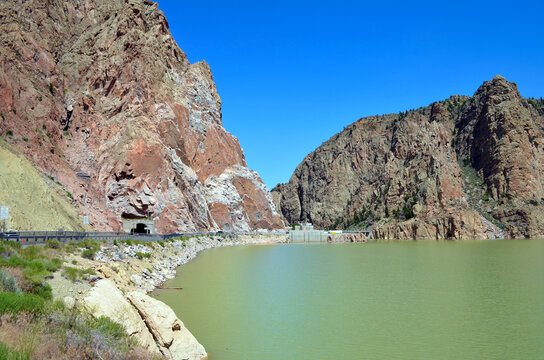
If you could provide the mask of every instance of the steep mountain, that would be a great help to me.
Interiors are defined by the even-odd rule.
[[[424,239],[450,239],[512,237],[535,237],[544,235],[544,118],[541,112],[541,101],[524,99],[520,95],[515,84],[497,76],[481,86],[472,97],[455,96],[419,109],[401,113],[363,118],[348,126],[307,156],[297,168],[287,184],[280,184],[272,191],[277,207],[289,223],[306,220],[324,228],[372,228],[376,238]]]
[[[159,231],[238,230],[282,227],[282,222],[267,189],[257,173],[247,168],[244,155],[237,139],[222,127],[221,103],[209,66],[204,62],[191,64],[173,39],[165,16],[154,2],[146,0],[116,0],[30,1],[7,0],[0,2],[0,131],[6,139],[47,175],[55,178],[71,193],[80,212],[89,215],[91,224],[97,230],[119,230],[122,218],[139,218],[149,216],[156,218]]]

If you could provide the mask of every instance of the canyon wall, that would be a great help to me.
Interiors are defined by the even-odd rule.
[[[372,228],[374,237],[392,239],[456,239],[510,237],[539,237],[544,235],[544,128],[544,119],[539,110],[542,106],[542,100],[522,99],[515,84],[497,76],[482,85],[472,97],[454,96],[426,107],[396,114],[362,118],[335,135],[306,157],[297,168],[287,184],[280,184],[272,191],[274,200],[287,222],[310,221],[322,228]]]
[[[262,228],[272,229],[284,226],[268,190],[257,173],[247,168],[243,152],[237,139],[222,127],[221,102],[208,64],[202,61],[191,65],[170,34],[168,22],[156,3],[145,0],[119,0],[29,1],[7,0],[0,3],[0,134],[46,175],[59,182],[66,192],[70,193],[80,214],[89,215],[91,226],[96,230],[120,230],[122,218],[155,217],[159,232],[214,230],[243,231]]]

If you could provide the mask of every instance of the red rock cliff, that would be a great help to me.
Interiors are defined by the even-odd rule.
[[[160,232],[204,230],[241,230],[282,227],[282,222],[274,207],[270,194],[256,172],[249,170],[237,139],[222,128],[221,102],[209,67],[205,62],[190,64],[172,37],[165,17],[154,2],[145,0],[121,0],[27,1],[7,0],[0,3],[0,113],[0,131],[5,135],[9,129],[13,135],[6,137],[39,168],[58,179],[73,196],[77,206],[90,216],[92,226],[97,230],[120,229],[121,217],[142,217],[149,214],[157,219]]]

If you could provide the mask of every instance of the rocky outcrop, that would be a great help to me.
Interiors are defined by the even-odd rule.
[[[95,317],[105,316],[122,325],[130,336],[135,338],[141,346],[152,351],[157,351],[154,338],[147,328],[146,324],[138,312],[124,296],[113,281],[105,279],[97,282],[96,284],[83,300],[83,305],[90,310]]]
[[[7,0],[0,4],[0,131],[16,147],[43,172],[57,179],[73,196],[76,206],[84,210],[95,230],[120,230],[122,217],[135,218],[150,215],[159,219],[157,225],[160,232],[207,230],[240,230],[282,227],[281,217],[276,212],[268,190],[257,174],[248,169],[238,140],[223,129],[220,99],[209,66],[204,62],[190,64],[170,33],[167,20],[154,2],[146,0],[83,0],[55,2]]]
[[[365,242],[367,241],[367,237],[362,233],[341,233],[339,234],[332,234],[327,238],[327,242],[338,242],[342,243],[353,242]]]
[[[178,360],[200,360],[208,357],[203,347],[186,328],[182,322],[177,318],[173,310],[163,303],[143,293],[135,291],[127,295],[128,300],[138,311],[157,343],[161,352],[167,359]]]
[[[287,184],[280,184],[273,191],[273,199],[289,223],[307,220],[321,227],[344,228],[371,228],[374,237],[409,239],[452,239],[514,237],[536,237],[544,235],[544,227],[542,223],[544,154],[542,146],[544,139],[543,119],[533,104],[521,97],[515,84],[497,76],[480,87],[473,97],[455,96],[419,109],[401,113],[363,118],[338,133],[305,158]]]
[[[122,325],[130,336],[135,338],[140,345],[149,350],[163,355],[165,359],[180,360],[200,360],[208,357],[203,347],[176,316],[172,309],[163,303],[143,293],[135,291],[125,297],[110,279],[99,280],[83,301],[84,306],[91,311],[94,317],[106,316]]]

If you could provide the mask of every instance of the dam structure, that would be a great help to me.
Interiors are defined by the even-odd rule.
[[[310,223],[305,222],[299,225],[295,225],[294,228],[289,231],[289,239],[291,243],[314,243],[327,242],[334,238],[336,235],[348,233],[363,233],[367,238],[371,237],[371,230],[352,231],[332,230],[327,231],[314,229],[314,226]]]

